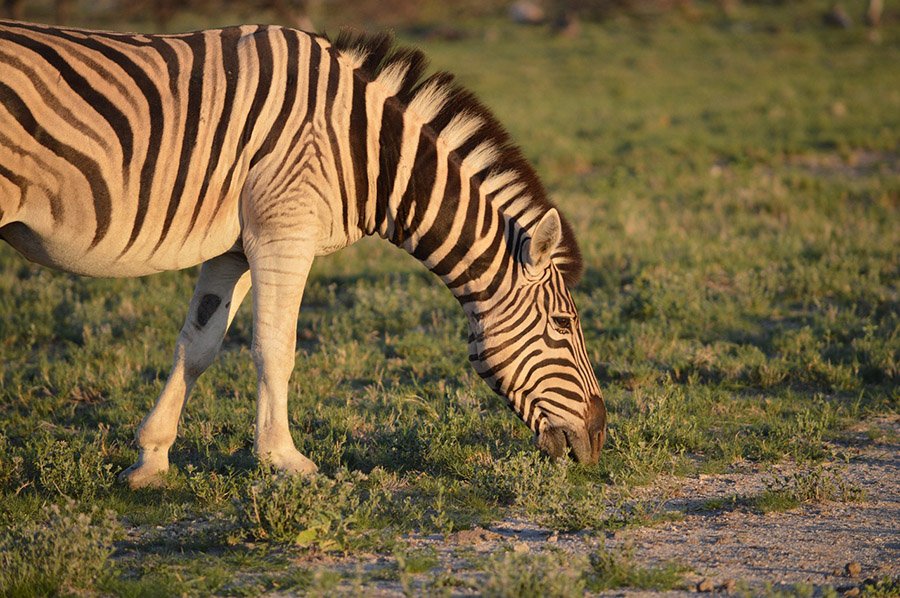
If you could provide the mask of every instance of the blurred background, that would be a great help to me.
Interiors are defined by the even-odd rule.
[[[896,19],[896,7],[886,6],[884,0],[849,0],[825,5],[821,2],[806,0],[521,0],[513,2],[506,0],[104,0],[3,0],[3,16],[8,18],[83,25],[132,24],[161,32],[176,28],[253,21],[283,24],[310,30],[323,30],[342,25],[361,27],[391,27],[419,35],[452,38],[459,38],[474,34],[472,22],[487,19],[505,19],[522,25],[545,26],[555,33],[570,36],[579,34],[581,22],[600,22],[621,19],[643,22],[674,18],[695,22],[740,19],[745,9],[787,9],[792,18],[804,23],[850,29],[857,23],[877,29],[884,19]],[[789,18],[776,26],[787,27],[797,24]]]

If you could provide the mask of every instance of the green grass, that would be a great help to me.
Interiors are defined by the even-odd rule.
[[[290,414],[296,443],[332,481],[281,483],[257,468],[251,454],[256,379],[249,353],[251,321],[248,305],[238,314],[221,356],[195,387],[172,456],[175,469],[167,489],[128,492],[113,477],[135,459],[133,432],[162,387],[197,271],[132,280],[88,280],[32,266],[4,245],[0,252],[0,523],[41,522],[41,505],[74,499],[79,509],[113,509],[121,524],[136,531],[107,564],[109,590],[124,594],[254,592],[254,588],[303,587],[326,593],[342,576],[301,563],[290,575],[275,575],[279,560],[329,551],[403,550],[399,538],[407,532],[445,533],[515,515],[560,530],[599,529],[658,521],[661,515],[628,502],[628,490],[663,473],[720,472],[741,461],[818,463],[831,457],[831,444],[848,426],[875,414],[896,413],[900,330],[897,287],[900,239],[900,70],[900,26],[888,20],[876,45],[863,32],[820,29],[817,13],[827,2],[769,6],[744,5],[730,20],[586,23],[582,37],[567,40],[497,22],[476,23],[468,40],[424,44],[436,67],[454,71],[494,109],[530,157],[579,237],[588,270],[574,293],[589,350],[609,407],[610,439],[598,467],[546,463],[534,451],[529,432],[466,364],[466,322],[451,294],[413,259],[383,241],[371,239],[315,263],[298,325],[298,361],[291,384]],[[251,518],[254,487],[297,508]],[[331,512],[301,511],[326,499]],[[350,522],[344,517],[360,504],[369,510]],[[446,575],[434,587],[456,583]]]

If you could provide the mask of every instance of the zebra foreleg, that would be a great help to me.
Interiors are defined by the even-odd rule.
[[[296,449],[290,433],[287,406],[289,380],[295,363],[296,325],[303,291],[315,253],[315,234],[284,222],[271,233],[256,235],[250,233],[245,236],[245,245],[250,265],[253,290],[253,307],[254,313],[252,354],[258,373],[258,400],[255,436],[255,451],[259,458],[290,474],[311,474],[317,470],[316,465]]]
[[[133,488],[157,485],[161,482],[161,475],[169,469],[168,452],[176,438],[179,419],[185,402],[197,378],[209,367],[219,350],[225,333],[250,286],[247,258],[238,252],[230,252],[207,261],[202,265],[199,278],[190,304],[188,314],[176,344],[173,366],[165,386],[153,408],[143,421],[136,434],[139,451],[138,461],[120,474],[120,480],[125,481]]]

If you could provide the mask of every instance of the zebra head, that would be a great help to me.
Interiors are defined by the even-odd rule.
[[[519,254],[513,266],[516,270],[510,291],[495,299],[492,306],[479,317],[470,318],[472,330],[469,344],[470,360],[478,372],[496,392],[507,399],[509,405],[535,433],[538,447],[556,459],[567,452],[579,462],[596,463],[606,435],[606,410],[596,378],[588,358],[575,306],[566,285],[563,273],[554,259],[563,237],[563,225],[556,210],[552,207],[517,245]]]

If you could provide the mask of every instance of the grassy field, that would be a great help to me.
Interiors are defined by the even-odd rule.
[[[726,471],[738,463],[822,463],[841,459],[833,440],[876,415],[898,412],[900,189],[900,24],[888,22],[876,44],[861,27],[847,31],[822,29],[816,2],[742,9],[731,19],[585,25],[581,37],[566,39],[501,23],[476,23],[465,41],[421,43],[437,68],[455,71],[506,123],[575,227],[588,269],[575,294],[587,344],[610,410],[610,436],[600,464],[594,467],[548,462],[537,454],[528,431],[466,364],[466,322],[451,294],[415,260],[383,241],[371,239],[315,263],[301,312],[290,411],[296,444],[326,474],[312,480],[283,480],[256,466],[251,454],[256,379],[249,353],[251,318],[246,304],[229,332],[224,351],[198,384],[187,406],[167,489],[130,492],[114,476],[134,460],[133,433],[162,387],[197,271],[130,280],[91,280],[41,269],[2,245],[0,256],[0,593],[82,592],[133,595],[255,594],[266,590],[323,592],[394,578],[413,591],[445,592],[471,582],[435,567],[434,554],[408,549],[406,534],[444,534],[513,517],[552,529],[606,531],[663,520],[670,515],[634,497],[634,489],[664,473],[691,475]],[[563,569],[555,555],[472,557],[472,569],[484,571],[482,590],[491,595],[571,595],[613,587],[678,587],[678,567],[641,568],[626,555],[602,550]],[[387,554],[388,564],[372,573],[341,569],[331,558],[372,553]]]

